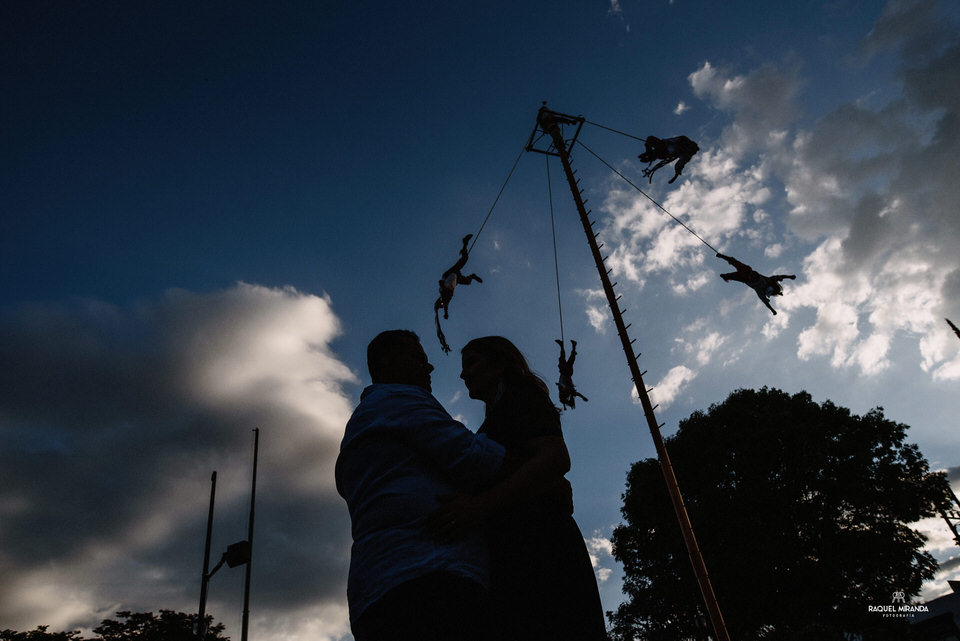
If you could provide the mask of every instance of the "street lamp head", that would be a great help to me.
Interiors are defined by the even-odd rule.
[[[232,568],[249,562],[251,557],[251,547],[249,541],[243,540],[228,546],[223,558],[227,565]]]

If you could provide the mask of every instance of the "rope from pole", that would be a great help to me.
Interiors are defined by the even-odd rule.
[[[597,123],[592,122],[588,120],[584,120],[585,123],[631,138],[642,142],[646,140],[646,138],[643,138],[608,127]]]
[[[514,172],[521,158],[526,151],[526,147],[524,147],[518,156],[509,172],[486,216],[478,231],[474,235],[471,243],[467,251],[468,255],[471,252],[485,226],[498,202],[503,192]]]
[[[549,206],[550,210],[555,266],[559,320],[560,324],[561,345],[564,341],[563,316],[562,312],[561,293],[559,277],[558,256],[552,197],[552,191],[549,164],[550,156],[545,156],[546,160],[546,168]]]
[[[679,219],[643,190],[630,180],[623,174],[594,152],[580,140],[578,144],[586,150],[639,192],[670,217],[704,244],[716,253],[720,252]]]

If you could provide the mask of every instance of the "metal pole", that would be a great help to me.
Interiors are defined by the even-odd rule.
[[[249,558],[246,564],[244,595],[244,601],[242,619],[241,641],[247,641],[248,637],[249,605],[252,561],[253,545],[254,523],[254,515],[256,486],[259,432],[259,428],[254,428],[254,449],[250,511],[248,525]]]
[[[211,486],[207,526],[205,544],[199,607],[196,631],[196,635],[201,641],[204,639],[206,631],[205,610],[209,577],[208,571],[209,567],[210,554],[212,531],[214,508],[217,472],[213,471],[211,478]]]
[[[660,464],[688,552],[716,637],[718,641],[731,641],[707,572],[706,566],[697,543],[661,433],[636,358],[609,275],[600,252],[584,202],[571,166],[567,149],[556,115],[543,107],[538,114],[538,121],[542,129],[552,137],[554,146],[560,159],[586,235],[629,367],[655,446]]]

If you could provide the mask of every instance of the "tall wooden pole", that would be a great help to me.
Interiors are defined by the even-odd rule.
[[[538,122],[541,129],[552,138],[554,147],[560,160],[575,202],[600,278],[641,404],[653,439],[661,469],[666,483],[687,549],[717,641],[731,641],[729,636],[683,501],[677,481],[647,392],[627,330],[629,326],[624,324],[623,316],[599,247],[579,188],[571,166],[560,123],[582,124],[583,118],[572,119],[542,107],[538,114]]]
[[[960,337],[960,328],[957,327],[954,323],[949,320],[951,319],[945,319],[948,324],[957,336],[959,339]]]
[[[248,637],[249,609],[251,576],[252,564],[255,501],[257,469],[259,434],[259,428],[254,428],[254,450],[249,520],[248,521],[248,530],[249,556],[246,565],[244,592],[244,599],[242,619],[241,641],[247,641]]]

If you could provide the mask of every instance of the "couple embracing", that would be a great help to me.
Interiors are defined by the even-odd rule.
[[[367,358],[372,385],[366,388],[347,426],[336,467],[337,490],[346,500],[351,517],[353,542],[348,587],[351,626],[356,641],[504,641],[508,640],[601,641],[607,639],[596,581],[580,530],[574,520],[571,489],[564,476],[571,466],[557,411],[542,380],[532,373],[521,352],[507,339],[494,336],[475,339],[462,348],[462,378],[471,397],[486,403],[486,419],[476,435],[450,416],[431,394],[431,366],[414,332],[393,329],[380,334],[368,345]]]

